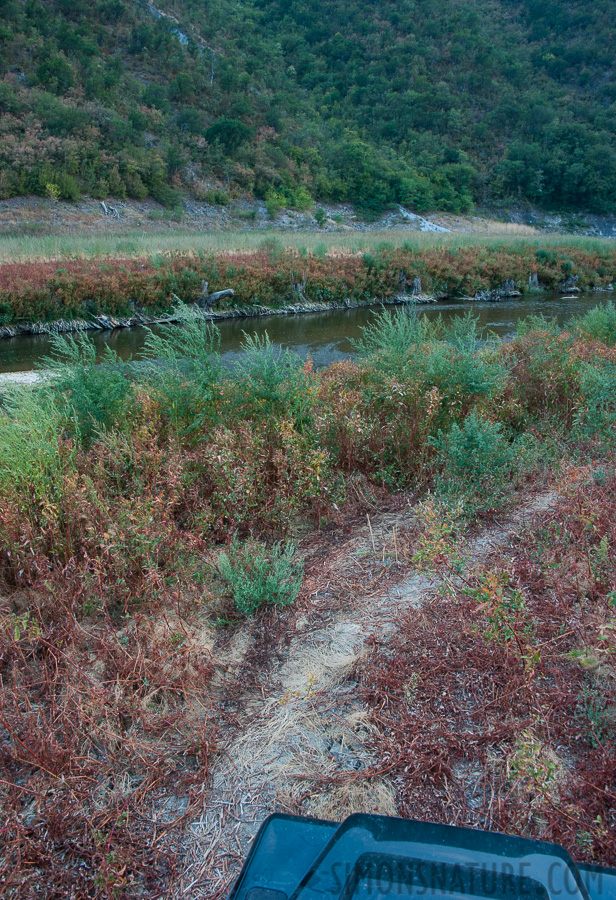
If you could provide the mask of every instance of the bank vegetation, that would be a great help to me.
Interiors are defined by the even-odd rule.
[[[363,334],[357,358],[317,371],[262,339],[249,338],[233,371],[221,367],[217,329],[186,307],[178,311],[182,323],[150,337],[143,361],[123,363],[110,350],[101,365],[87,336],[58,338],[44,369],[53,374],[39,387],[4,392],[0,412],[0,767],[2,883],[7,896],[34,897],[44,882],[48,897],[158,897],[178,875],[186,829],[207,808],[209,777],[220,744],[238,725],[240,684],[225,684],[202,627],[232,631],[249,616],[268,616],[271,629],[302,591],[302,535],[339,528],[394,496],[422,505],[425,529],[413,552],[413,565],[444,571],[458,600],[444,608],[435,600],[419,632],[402,620],[393,658],[383,652],[357,675],[376,715],[375,747],[392,772],[401,810],[413,813],[412,780],[442,792],[454,759],[463,756],[462,720],[439,719],[429,675],[419,664],[429,658],[438,687],[454,698],[464,676],[454,660],[471,646],[485,696],[479,705],[499,748],[508,747],[516,769],[493,776],[505,787],[501,828],[564,841],[577,856],[608,863],[613,849],[613,769],[616,762],[613,615],[616,586],[616,537],[612,528],[615,488],[613,456],[616,414],[616,309],[608,302],[562,329],[542,317],[525,320],[512,341],[485,340],[469,315],[446,326],[403,309],[379,314]],[[544,594],[565,585],[564,602],[540,609],[540,626],[530,622],[538,608],[522,594],[530,570],[468,575],[454,545],[458,534],[491,521],[531,485],[547,483],[571,467],[590,473],[525,551],[542,573]],[[346,286],[397,279],[400,257],[377,265],[355,258],[344,261]],[[229,260],[217,261],[225,285],[250,277],[275,285],[278,262]],[[411,765],[413,750],[400,730],[417,726],[419,709],[446,730],[447,759],[430,744],[435,733],[422,726],[422,767]],[[570,735],[567,778],[544,747],[551,723]],[[527,276],[529,259],[503,256],[494,277]],[[455,260],[436,252],[419,274],[447,279]],[[562,259],[538,260],[542,279],[563,278]],[[455,258],[459,282],[479,271],[479,258]],[[518,725],[508,723],[505,682],[517,690]],[[156,268],[108,274],[121,280],[158,277]],[[313,275],[329,272],[327,259],[306,259]],[[168,277],[182,277],[186,260],[169,262]],[[484,258],[481,278],[490,279],[495,268]],[[399,708],[388,707],[384,696],[397,696]]]

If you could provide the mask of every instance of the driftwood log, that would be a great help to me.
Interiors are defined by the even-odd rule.
[[[210,309],[219,301],[230,296],[235,296],[235,293],[233,289],[227,289],[217,292],[209,293],[208,288],[208,282],[203,279],[201,293],[197,302],[199,307],[203,309]]]

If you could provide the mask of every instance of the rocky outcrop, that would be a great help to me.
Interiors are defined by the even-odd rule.
[[[504,298],[511,298],[521,296],[521,292],[517,289],[513,279],[507,279],[498,288],[491,290],[481,290],[477,292],[472,299],[478,302],[498,302]]]
[[[421,303],[426,302],[435,302],[436,298],[422,295],[415,296],[409,295],[405,297],[398,296],[388,300],[379,301],[375,298],[368,301],[359,301],[347,300],[341,303],[329,302],[318,303],[305,301],[274,308],[256,304],[219,310],[201,307],[199,302],[192,308],[207,320],[214,321],[222,319],[305,314],[313,312],[323,312],[336,309],[345,309],[382,305],[396,305],[405,302]],[[91,319],[56,320],[51,322],[39,322],[24,324],[0,326],[0,338],[10,338],[22,335],[53,334],[100,330],[173,323],[177,321],[177,317],[172,313],[159,316],[147,316],[140,313],[136,313],[129,317],[96,316]],[[221,295],[229,296],[227,290],[208,296],[215,299]]]
[[[412,280],[410,291],[408,289],[408,281],[402,272],[399,273],[399,283],[400,291],[395,297],[393,302],[402,304],[407,303],[424,304],[437,302],[440,298],[434,295],[429,295],[422,292],[422,287],[420,278],[416,276]]]
[[[392,301],[389,301],[390,304],[428,304],[437,302],[440,298],[433,295],[429,295],[421,293],[415,294],[405,293],[396,295]]]
[[[498,289],[500,296],[508,298],[521,296],[521,293],[516,287],[515,281],[512,279],[506,279]]]
[[[562,294],[576,294],[580,293],[580,289],[577,285],[579,278],[577,275],[569,275],[562,283],[559,288],[559,292]]]
[[[87,320],[83,319],[62,319],[49,322],[38,322],[22,324],[0,326],[0,339],[16,337],[22,335],[39,335],[89,331],[90,330],[111,330],[139,325],[159,324],[174,321],[174,317],[169,315],[153,317],[137,313],[129,317],[116,317],[105,315],[97,316]]]

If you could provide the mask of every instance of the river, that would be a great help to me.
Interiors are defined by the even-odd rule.
[[[361,328],[371,321],[378,309],[374,307],[297,315],[223,320],[217,323],[221,333],[221,349],[224,362],[228,363],[237,358],[244,332],[262,335],[267,331],[273,343],[292,349],[304,358],[311,355],[317,368],[353,355],[351,340],[361,337]],[[579,315],[610,297],[604,294],[588,293],[567,299],[555,294],[532,295],[526,298],[505,299],[498,303],[441,302],[419,307],[419,314],[431,317],[440,315],[447,321],[470,310],[478,317],[480,326],[486,333],[491,330],[503,338],[514,334],[518,320],[532,314],[555,318],[562,324],[573,315]],[[42,358],[50,353],[50,339],[46,336],[18,336],[0,341],[0,373],[28,372],[36,368]],[[144,327],[89,332],[100,352],[108,345],[123,359],[138,357],[142,350],[146,332]]]

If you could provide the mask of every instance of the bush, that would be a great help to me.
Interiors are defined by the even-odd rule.
[[[425,391],[419,383],[383,373],[378,367],[347,362],[336,363],[320,374],[319,401],[314,413],[315,425],[321,445],[326,446],[342,471],[350,473],[361,472],[374,482],[392,489],[399,489],[413,483],[426,481],[430,473],[430,459],[434,452],[426,440],[437,426],[440,413],[440,398],[437,390]]]
[[[265,197],[265,204],[268,218],[272,220],[276,219],[278,212],[285,207],[286,199],[282,192],[270,188]]]
[[[220,333],[217,327],[209,323],[187,306],[181,305],[174,310],[181,323],[161,327],[158,334],[149,331],[143,350],[145,377],[153,391],[159,407],[159,414],[163,420],[168,422],[175,435],[201,429],[212,421],[214,413],[214,389],[221,377],[220,344]]]
[[[601,342],[609,346],[616,344],[616,307],[611,299],[606,304],[601,304],[579,317],[573,317],[569,323],[569,328],[580,336]]]
[[[62,444],[62,417],[52,397],[45,396],[39,391],[24,390],[12,392],[0,410],[0,494],[5,502],[10,498],[17,501],[21,507],[31,504],[44,512],[43,519],[54,518],[55,505],[61,492],[67,464],[70,460],[70,449]]]
[[[417,354],[412,361],[412,370],[414,375],[426,389],[432,387],[438,390],[440,398],[443,423],[448,420],[461,420],[468,412],[471,406],[481,400],[488,400],[501,392],[507,374],[499,361],[492,356],[489,350],[482,349],[475,352],[468,348],[454,348],[442,342],[433,346],[425,356]]]
[[[327,221],[327,215],[322,207],[318,207],[315,211],[314,216],[316,222],[319,228],[324,227]]]
[[[72,175],[65,173],[60,173],[58,176],[57,181],[60,193],[60,198],[67,201],[76,201],[81,197],[81,192],[78,184],[76,180]]]
[[[229,553],[221,552],[218,563],[218,572],[230,587],[235,606],[240,613],[247,616],[254,612],[262,605],[284,606],[294,602],[300,592],[303,576],[303,558],[297,557],[295,546],[289,542],[283,546],[282,542],[275,544],[269,549],[264,545],[255,543],[240,544],[234,541]]]
[[[309,414],[310,398],[308,389],[309,373],[301,364],[300,358],[290,351],[279,349],[272,344],[266,331],[263,337],[245,334],[241,349],[241,357],[234,367],[234,397],[231,403],[240,414],[258,419],[282,416],[292,419],[297,426],[301,426]]]
[[[57,336],[52,337],[52,356],[41,359],[40,366],[54,374],[49,389],[57,399],[59,407],[64,413],[65,427],[87,447],[101,430],[113,427],[122,428],[130,419],[134,404],[131,384],[127,377],[125,365],[109,347],[105,348],[101,363],[97,364],[96,349],[91,339],[85,333],[74,336],[63,337]]]
[[[575,421],[584,436],[604,440],[609,443],[613,442],[615,437],[616,417],[616,367],[614,363],[605,362],[597,367],[585,363],[581,371],[580,384],[582,399],[578,410],[575,416]]]
[[[230,197],[227,191],[219,189],[207,190],[203,198],[204,201],[211,205],[218,206],[224,206],[228,205],[230,201]]]
[[[409,358],[410,351],[417,346],[433,341],[443,332],[440,320],[433,321],[424,316],[419,316],[414,307],[404,307],[393,311],[382,311],[369,326],[362,327],[362,338],[353,342],[354,348],[360,355],[371,358],[385,371],[394,373],[402,370]]]
[[[463,496],[476,510],[494,508],[501,503],[507,490],[511,488],[528,455],[528,448],[520,441],[513,443],[508,441],[502,432],[502,425],[484,420],[474,409],[461,426],[455,422],[448,433],[441,432],[430,441],[437,451],[437,461],[441,467],[441,473],[437,481],[439,489],[446,495]]]
[[[289,421],[273,419],[262,423],[253,421],[239,422],[230,418],[229,427],[219,426],[202,446],[202,452],[195,458],[190,473],[199,497],[194,521],[201,533],[224,539],[230,532],[287,535],[294,515],[306,511],[312,511],[316,518],[330,511],[333,501],[337,499],[337,482],[331,470],[328,451],[314,444],[311,436],[300,434]]]
[[[510,343],[501,345],[501,354],[509,369],[516,400],[525,411],[536,421],[549,417],[553,422],[555,415],[561,423],[569,423],[579,397],[580,359],[572,350],[572,342],[570,335],[554,332],[551,326],[546,329],[534,330],[520,336]]]
[[[164,183],[151,188],[151,194],[155,200],[161,204],[166,209],[174,209],[181,206],[182,202],[182,197],[179,191]]]

